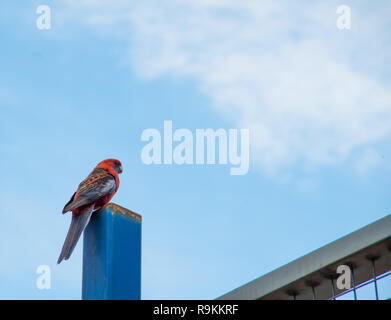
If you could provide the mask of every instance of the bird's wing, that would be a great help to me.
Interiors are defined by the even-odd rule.
[[[76,208],[90,204],[103,197],[109,194],[114,192],[116,189],[116,184],[114,176],[101,169],[95,169],[79,186],[77,191],[63,209],[63,213],[70,211]]]

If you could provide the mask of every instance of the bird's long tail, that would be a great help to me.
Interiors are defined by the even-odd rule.
[[[92,213],[94,209],[93,205],[87,209],[84,213],[73,216],[70,227],[68,231],[67,236],[63,245],[61,253],[58,259],[57,264],[59,264],[63,259],[67,260],[71,255],[83,231],[87,225],[91,217]]]

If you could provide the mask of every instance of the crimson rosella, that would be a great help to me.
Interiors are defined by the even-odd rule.
[[[119,178],[118,174],[122,173],[122,166],[120,161],[115,159],[108,159],[99,163],[89,175],[86,179],[81,182],[77,190],[73,195],[70,200],[65,206],[62,213],[72,211],[72,218],[70,227],[60,255],[57,262],[59,264],[63,259],[67,260],[73,252],[77,242],[88,223],[93,212],[101,208],[112,199],[112,198],[117,191],[119,186]]]

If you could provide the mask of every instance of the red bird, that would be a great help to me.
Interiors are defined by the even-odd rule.
[[[122,173],[122,165],[120,161],[115,159],[108,159],[99,163],[84,181],[81,182],[77,190],[73,195],[70,200],[65,206],[62,213],[72,211],[72,221],[60,255],[57,262],[59,264],[63,259],[67,260],[72,253],[82,233],[89,221],[93,212],[101,208],[110,201],[119,188],[119,178],[118,174]]]

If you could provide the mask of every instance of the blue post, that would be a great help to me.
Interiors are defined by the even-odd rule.
[[[84,232],[83,256],[82,300],[137,300],[141,299],[141,216],[130,211],[111,202],[91,217],[91,220]]]

